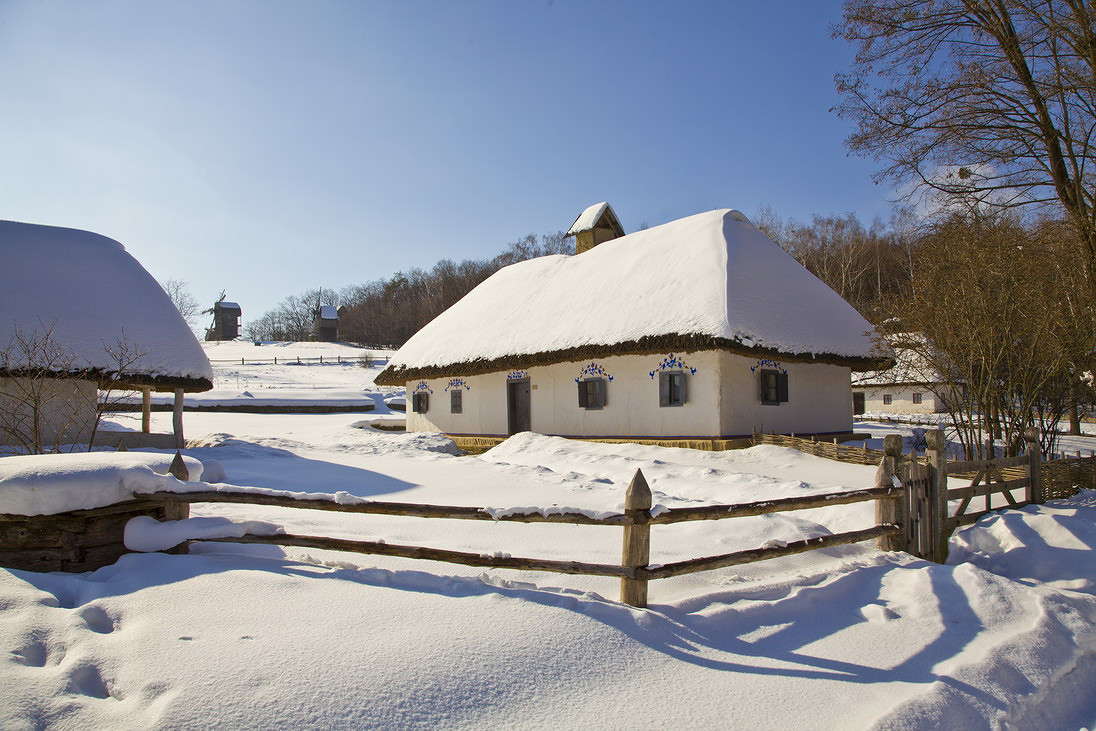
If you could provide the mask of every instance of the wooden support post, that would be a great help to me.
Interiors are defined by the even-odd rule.
[[[241,365],[245,365],[245,361],[244,357],[241,357]]]
[[[275,354],[274,359],[274,363],[276,366],[277,362],[277,357]]]
[[[946,459],[946,441],[944,429],[935,429],[926,433],[927,448],[926,452],[930,469],[928,493],[928,517],[930,532],[930,555],[926,558],[937,563],[946,563],[950,533],[945,527],[948,515]]]
[[[908,510],[910,499],[908,483],[905,492],[894,498],[882,498],[876,501],[875,506],[876,525],[894,524],[903,528],[900,533],[881,536],[878,540],[879,550],[890,551],[907,551],[908,519]],[[899,467],[902,447],[900,435],[887,435],[884,440],[885,454],[880,463],[876,473],[876,487],[880,488],[893,486],[895,476],[900,480]]]
[[[650,526],[647,522],[652,504],[652,493],[641,471],[637,469],[627,489],[624,504],[625,514],[633,522],[623,528],[622,568],[632,569],[648,566],[650,557]],[[621,578],[620,601],[629,605],[642,608],[647,607],[648,579]]]
[[[182,449],[185,445],[183,429],[183,416],[184,394],[183,389],[176,389],[174,394],[173,417],[173,431],[177,449]]]
[[[151,432],[151,388],[142,388],[142,424],[141,429],[143,433],[147,434]]]
[[[1036,428],[1032,427],[1025,430],[1023,435],[1025,440],[1028,459],[1028,469],[1029,483],[1026,495],[1027,500],[1033,503],[1040,504],[1045,502],[1045,491],[1042,484],[1041,469],[1040,434]]]

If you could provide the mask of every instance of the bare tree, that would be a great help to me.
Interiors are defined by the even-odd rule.
[[[168,279],[161,283],[161,286],[168,295],[174,305],[188,325],[193,329],[195,319],[199,313],[200,305],[190,292],[186,281],[179,279]]]
[[[844,98],[836,111],[858,124],[848,143],[853,150],[885,162],[877,178],[913,184],[912,190],[932,190],[985,207],[1050,206],[1062,212],[1076,231],[1076,259],[1086,274],[1090,296],[1096,295],[1096,169],[1092,164],[1096,131],[1096,13],[1090,0],[846,0],[843,22],[834,33],[857,47],[853,71],[836,76],[837,88]]]

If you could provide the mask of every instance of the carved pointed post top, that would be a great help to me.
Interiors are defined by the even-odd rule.
[[[624,502],[624,506],[625,510],[650,510],[652,506],[653,496],[645,478],[640,469],[637,469],[627,489]]]
[[[177,479],[181,481],[189,481],[189,471],[185,463],[182,458],[181,453],[177,450],[169,469],[169,473]]]

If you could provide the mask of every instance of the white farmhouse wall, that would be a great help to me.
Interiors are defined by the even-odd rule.
[[[615,356],[592,361],[613,379],[607,383],[607,405],[601,409],[585,409],[578,406],[576,378],[581,378],[591,361],[569,362],[527,369],[531,385],[531,427],[539,433],[569,436],[717,436],[719,432],[718,396],[719,392],[718,358],[716,353],[708,351],[684,356],[685,364],[697,372],[688,374],[688,402],[679,407],[659,407],[658,376],[651,376],[665,356]],[[462,414],[450,413],[449,378],[408,382],[407,430],[412,431],[438,431],[453,434],[506,435],[508,426],[506,386],[509,370],[463,378]],[[431,391],[429,411],[425,414],[413,413],[412,394],[422,386]]]
[[[94,381],[77,379],[28,379],[0,378],[0,445],[25,446],[25,439],[33,439],[34,423],[33,413],[36,405],[39,413],[38,427],[41,446],[52,446],[58,444],[87,444],[96,417],[97,385]]]
[[[896,385],[875,386],[860,388],[853,387],[854,392],[859,391],[865,393],[865,411],[871,413],[892,413],[901,414],[932,413],[941,413],[946,411],[945,403],[924,385],[914,385],[898,384]],[[922,401],[919,405],[914,403],[914,393],[920,393]],[[891,404],[884,403],[884,395],[891,395]]]
[[[779,363],[789,376],[789,401],[779,405],[761,404],[757,360],[719,351],[705,351],[681,355],[688,374],[688,402],[680,407],[659,407],[657,370],[666,355],[608,357],[593,362],[613,379],[607,383],[607,405],[601,409],[579,408],[575,378],[582,378],[591,361],[569,362],[527,369],[531,387],[531,428],[538,433],[566,436],[659,438],[747,436],[757,431],[806,433],[839,433],[851,431],[852,421],[849,368],[825,364]],[[508,428],[506,385],[508,370],[460,379],[442,378],[408,382],[408,431],[437,431],[451,434],[505,436]],[[418,389],[430,393],[429,410],[424,414],[412,412],[412,394]],[[449,389],[462,389],[462,414],[451,414]]]
[[[749,435],[755,433],[844,433],[852,430],[852,410],[850,390],[850,368],[822,363],[801,363],[758,359],[721,351],[719,357],[721,380],[721,431],[726,436]],[[788,373],[788,402],[772,405],[762,403],[759,370],[774,368]]]

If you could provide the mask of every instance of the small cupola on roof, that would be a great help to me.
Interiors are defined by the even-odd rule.
[[[602,243],[626,235],[612,207],[606,202],[601,202],[590,206],[580,213],[567,232],[566,236],[575,236],[575,253],[580,254]]]

